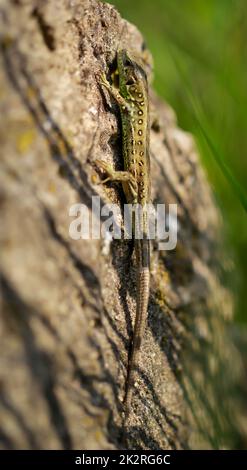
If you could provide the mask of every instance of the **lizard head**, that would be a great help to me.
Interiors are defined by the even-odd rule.
[[[125,49],[118,51],[117,56],[119,79],[120,92],[126,96],[131,95],[131,91],[135,88],[139,89],[141,87],[147,82],[147,76],[142,64],[141,58],[135,56]]]

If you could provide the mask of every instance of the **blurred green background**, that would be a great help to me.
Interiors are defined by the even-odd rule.
[[[154,59],[154,89],[175,109],[180,127],[193,133],[196,139],[202,161],[206,171],[224,220],[224,231],[223,235],[227,262],[224,268],[224,282],[231,286],[236,302],[236,322],[247,322],[247,310],[245,306],[245,294],[247,290],[247,198],[246,193],[247,167],[247,0],[113,0],[112,2],[124,18],[135,24],[141,30]],[[235,260],[235,265],[230,261]]]

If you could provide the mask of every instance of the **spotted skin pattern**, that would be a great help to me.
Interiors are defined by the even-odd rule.
[[[148,238],[147,214],[144,209],[150,201],[150,174],[149,141],[150,128],[149,119],[149,105],[148,84],[146,74],[138,59],[134,58],[127,50],[120,50],[117,54],[117,72],[119,80],[119,87],[109,84],[104,74],[100,79],[100,83],[114,98],[120,107],[122,130],[122,147],[124,171],[115,171],[108,163],[98,159],[96,163],[108,176],[103,182],[111,180],[121,182],[123,187],[127,203],[139,205],[141,209],[135,217],[139,217],[138,226],[142,229],[143,237],[139,239],[136,235],[134,220],[133,232],[135,239],[137,292],[136,307],[136,313],[130,361],[128,367],[128,374],[126,383],[125,408],[125,424],[130,414],[133,393],[137,377],[139,360],[142,340],[145,330],[149,296],[150,272],[150,242]]]

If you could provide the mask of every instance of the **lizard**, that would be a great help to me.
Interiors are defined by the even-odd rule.
[[[142,340],[145,329],[148,307],[150,284],[150,242],[148,238],[148,221],[145,207],[150,201],[150,173],[149,140],[150,127],[149,118],[149,100],[147,76],[140,62],[125,49],[117,51],[117,62],[118,86],[107,81],[105,73],[101,75],[99,82],[101,86],[105,87],[115,100],[120,108],[122,132],[122,147],[124,171],[116,171],[109,164],[102,160],[96,160],[96,165],[102,169],[107,176],[101,183],[112,181],[121,182],[126,200],[128,204],[138,205],[141,210],[137,216],[133,216],[142,220],[137,221],[137,226],[142,228],[143,236],[139,238],[135,236],[134,229],[132,223],[132,232],[134,236],[134,243],[136,259],[136,276],[137,288],[136,311],[132,344],[126,384],[126,391],[124,400],[125,422],[130,413],[132,398],[136,380]]]

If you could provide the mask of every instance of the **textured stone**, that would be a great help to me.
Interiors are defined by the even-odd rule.
[[[98,186],[93,183],[94,159],[102,158],[121,166],[121,154],[118,108],[97,86],[96,75],[112,66],[118,48],[126,47],[141,52],[144,40],[136,27],[123,20],[113,6],[93,0],[58,0],[38,2],[35,10],[33,1],[5,1],[1,0],[1,124],[0,137],[2,158],[0,181],[2,296],[0,386],[1,425],[2,448],[66,448],[105,449],[116,448],[167,449],[189,447],[226,447],[230,445],[231,413],[237,413],[231,393],[241,371],[238,355],[227,336],[227,325],[231,318],[231,298],[221,285],[217,272],[217,240],[220,224],[208,185],[202,172],[192,137],[178,128],[174,112],[151,91],[151,104],[159,123],[151,131],[152,196],[154,201],[178,204],[179,238],[176,250],[166,253],[158,251],[155,242],[152,251],[152,276],[148,323],[143,344],[139,378],[129,428],[122,433],[122,402],[126,378],[126,369],[135,312],[135,266],[130,243],[115,241],[108,247],[100,240],[72,240],[69,235],[69,209],[72,204],[83,203],[91,210],[91,197],[100,195],[102,201],[123,202],[123,191],[116,185]],[[226,362],[230,370],[225,374]]]

